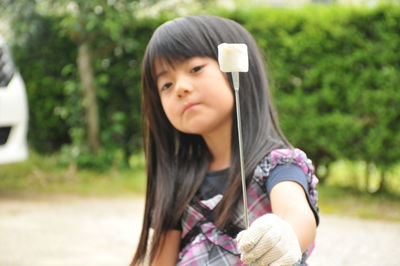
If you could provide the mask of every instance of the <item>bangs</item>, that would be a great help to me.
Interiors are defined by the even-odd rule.
[[[154,66],[156,62],[165,63],[173,68],[175,64],[195,56],[206,57],[211,57],[217,60],[217,46],[219,43],[212,42],[207,36],[210,34],[206,28],[193,21],[191,24],[188,18],[179,18],[165,23],[155,31],[149,43],[147,53],[147,67],[151,71],[153,79],[155,76],[155,71]]]

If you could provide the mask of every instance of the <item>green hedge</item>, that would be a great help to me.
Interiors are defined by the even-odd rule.
[[[400,77],[400,9],[396,7],[380,7],[373,9],[352,9],[340,7],[313,7],[305,9],[262,9],[238,11],[232,17],[241,22],[256,38],[266,57],[283,130],[293,143],[310,153],[317,165],[328,163],[339,158],[347,158],[353,160],[365,160],[386,169],[400,161],[400,151],[396,148],[400,139],[400,95],[399,91]]]
[[[400,77],[400,8],[396,6],[385,6],[373,8],[315,7],[311,6],[303,9],[279,9],[263,8],[239,9],[235,11],[217,11],[216,13],[233,19],[241,23],[253,34],[266,58],[273,92],[283,130],[293,144],[305,150],[318,166],[342,158],[367,161],[386,169],[399,162],[400,149],[396,148],[400,142],[400,95],[399,91]],[[39,30],[30,33],[27,41],[16,47],[17,61],[27,85],[30,105],[30,142],[37,150],[57,151],[62,145],[71,143],[83,131],[80,103],[80,88],[75,66],[76,48],[73,42],[61,34],[57,17],[43,17],[38,20],[40,25]],[[123,158],[128,158],[141,144],[140,113],[140,62],[147,42],[153,30],[166,19],[135,20],[125,24],[121,41],[105,36],[94,42],[94,48],[113,47],[95,55],[95,72],[97,79],[101,125],[101,139],[108,154],[116,150],[123,151]]]
[[[67,85],[69,79],[76,79],[76,75],[62,75],[62,69],[67,65],[73,63],[76,57],[76,52],[72,42],[65,38],[59,36],[57,24],[59,20],[51,17],[32,16],[30,23],[35,26],[20,33],[21,37],[17,38],[17,45],[14,50],[14,57],[25,82],[27,89],[29,105],[29,143],[39,151],[51,151],[59,149],[61,144],[70,142],[71,138],[69,134],[69,129],[72,125],[68,123],[66,117],[70,111],[65,109],[69,101],[73,101],[74,95],[69,95]]]
[[[93,67],[95,72],[100,121],[100,136],[103,148],[96,157],[89,153],[87,147],[84,143],[84,128],[82,101],[82,90],[76,65],[77,51],[77,45],[61,30],[62,17],[52,16],[41,16],[35,14],[28,23],[30,27],[21,27],[21,21],[17,21],[17,41],[14,47],[14,55],[26,84],[30,109],[29,142],[34,149],[40,152],[54,152],[62,150],[71,155],[65,159],[70,161],[76,152],[76,146],[81,150],[77,159],[79,166],[101,168],[107,167],[117,159],[126,163],[134,152],[141,149],[142,141],[141,137],[140,90],[140,66],[145,47],[153,30],[166,19],[141,20],[125,24],[119,41],[114,41],[111,36],[97,36],[98,40],[91,42],[94,53]]]

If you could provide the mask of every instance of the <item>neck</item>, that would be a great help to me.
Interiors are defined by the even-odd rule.
[[[231,161],[231,129],[230,125],[228,126],[218,132],[213,133],[205,135],[203,137],[213,157],[208,170],[217,170],[224,169],[230,167]]]

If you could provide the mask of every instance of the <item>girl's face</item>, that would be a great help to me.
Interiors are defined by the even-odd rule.
[[[215,133],[217,133],[221,130],[231,130],[232,116],[232,112],[234,103],[233,94],[228,81],[226,74],[220,71],[218,63],[215,59],[207,57],[193,57],[176,63],[172,66],[161,60],[156,60],[155,66],[156,80],[158,90],[163,108],[171,124],[179,131],[190,134],[198,134],[204,136]]]

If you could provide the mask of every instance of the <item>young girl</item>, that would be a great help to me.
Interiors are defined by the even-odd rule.
[[[154,33],[147,47],[143,62],[142,77],[143,96],[142,101],[145,135],[145,150],[147,165],[147,186],[145,212],[141,237],[131,265],[138,265],[148,259],[151,265],[304,265],[307,257],[312,249],[318,222],[316,180],[311,162],[301,150],[294,149],[281,132],[270,97],[262,57],[253,39],[245,29],[234,21],[214,16],[190,16],[172,20],[160,26]],[[217,48],[220,43],[244,43],[248,46],[249,72],[240,74],[240,91],[244,154],[250,227],[246,230],[244,223],[235,105],[230,76],[219,70]]]

